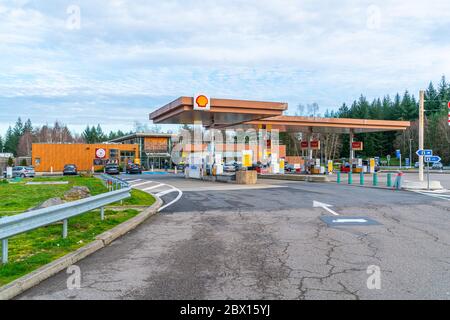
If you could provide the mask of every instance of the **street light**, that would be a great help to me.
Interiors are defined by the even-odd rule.
[[[409,162],[410,160],[410,166],[409,166],[411,169],[412,165],[412,140],[414,140],[410,138],[409,141],[410,154],[410,158]]]

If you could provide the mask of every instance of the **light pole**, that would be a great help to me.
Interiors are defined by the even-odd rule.
[[[423,150],[424,148],[424,98],[425,94],[424,90],[420,90],[419,95],[420,99],[419,104],[419,150]],[[423,155],[419,157],[419,181],[424,181],[424,170],[423,166],[424,162],[424,158]]]
[[[414,139],[409,139],[410,156],[410,161],[409,159],[410,163],[410,167],[409,165],[410,169],[412,166],[412,140]]]

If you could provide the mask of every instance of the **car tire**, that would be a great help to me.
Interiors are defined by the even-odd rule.
[[[21,174],[20,176],[21,178],[25,178],[27,176],[25,174]]]

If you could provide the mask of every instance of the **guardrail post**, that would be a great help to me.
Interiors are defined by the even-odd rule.
[[[8,263],[8,239],[2,239],[2,263],[4,264]]]
[[[362,171],[360,174],[360,185],[364,185],[364,174]]]
[[[341,172],[339,171],[337,171],[337,183],[340,184],[341,182]]]
[[[389,173],[387,175],[387,187],[392,187],[392,175],[393,174]]]
[[[376,172],[374,172],[373,175],[373,186],[378,186],[378,176]]]
[[[101,207],[100,211],[101,209],[101,220],[104,220],[104,207]]]
[[[351,170],[348,174],[348,184],[352,184],[353,182],[352,174]]]
[[[65,219],[63,221],[63,238],[65,239],[67,238],[68,230],[68,221],[69,220]]]

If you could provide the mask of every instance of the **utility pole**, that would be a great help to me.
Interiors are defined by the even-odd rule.
[[[409,164],[410,164],[409,166],[411,169],[412,165],[412,160],[413,162],[412,155],[412,140],[414,140],[410,138],[409,141],[410,156],[409,160]]]
[[[419,94],[420,98],[419,107],[419,150],[424,150],[424,94],[425,94],[424,90],[420,90]],[[423,155],[419,157],[419,181],[424,181],[424,170],[423,166],[424,162],[424,159]]]

